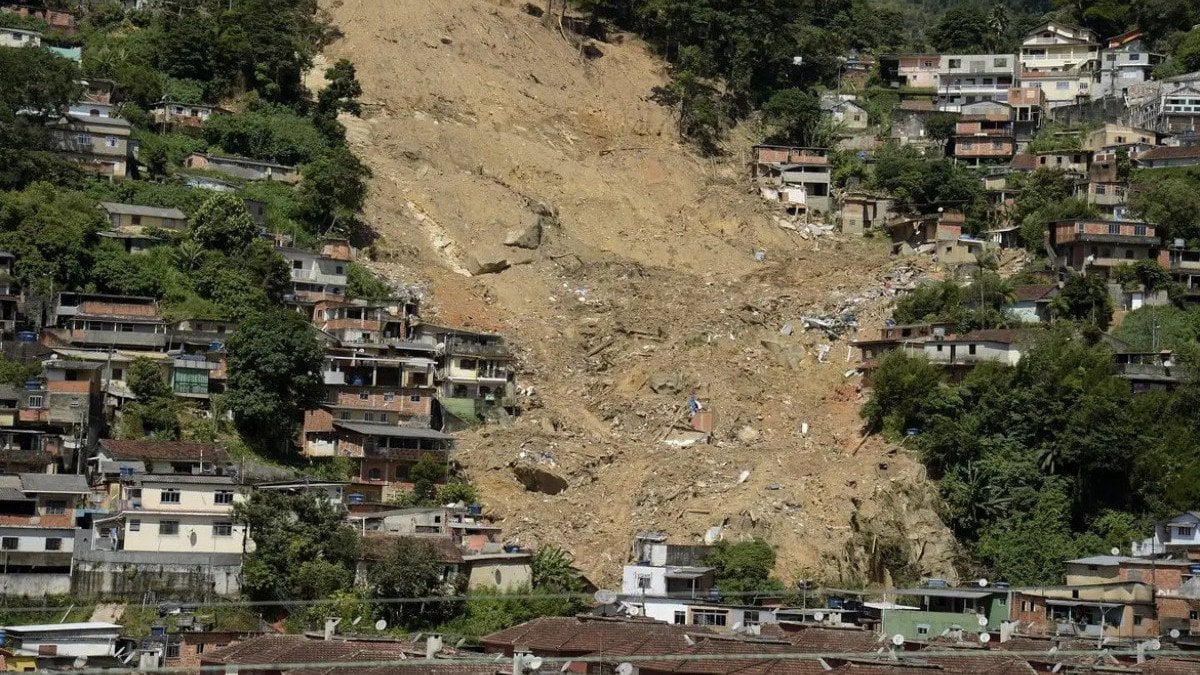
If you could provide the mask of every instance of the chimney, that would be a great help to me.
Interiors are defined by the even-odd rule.
[[[425,647],[425,653],[426,659],[434,659],[443,647],[443,641],[440,635],[431,635],[427,637]]]

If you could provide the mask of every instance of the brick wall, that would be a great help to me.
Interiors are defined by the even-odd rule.
[[[1053,634],[1053,625],[1047,620],[1046,607],[1042,598],[1015,593],[1012,599],[1012,604],[1010,610],[1010,619],[1019,622],[1021,632],[1032,635],[1038,635]]]

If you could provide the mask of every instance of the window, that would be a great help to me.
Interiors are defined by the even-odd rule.
[[[124,373],[123,374],[123,369],[116,368],[111,370],[111,379],[120,381],[124,379],[123,377]]]
[[[1106,195],[1106,186],[1103,184],[1097,184],[1095,187],[1095,195]]]
[[[351,421],[352,417],[351,413],[347,411],[343,411],[338,415],[342,421]]]
[[[686,625],[686,611],[675,610],[674,614],[674,618],[673,623],[676,625]]]
[[[132,532],[140,531],[141,527],[141,523],[140,519],[130,519],[128,522],[128,530]]]
[[[159,526],[159,535],[170,536],[178,535],[179,531],[179,521],[169,520],[163,520]]]
[[[335,267],[335,274],[340,275],[344,273],[344,267],[339,265]]]
[[[410,396],[410,402],[420,402],[422,398],[420,394],[415,394]]]
[[[180,654],[180,642],[168,642],[166,645],[164,654],[165,658],[178,658]]]
[[[968,345],[968,353],[971,355],[975,355],[977,346],[974,344],[970,344],[972,345]]]
[[[1200,611],[1194,610],[1189,611],[1189,620],[1194,621],[1200,620]]]
[[[760,615],[758,610],[745,610],[743,614],[743,622],[744,626],[755,626],[760,625]]]
[[[232,522],[214,522],[213,527],[213,536],[232,536]]]
[[[1134,617],[1134,625],[1137,626],[1141,626],[1143,622],[1143,618],[1145,618],[1141,615],[1135,614]]]
[[[694,625],[705,626],[717,626],[722,627],[727,625],[727,612],[715,610],[694,610],[692,616]]]
[[[368,480],[382,480],[382,475],[381,470],[377,468],[371,468],[368,473]]]
[[[1177,529],[1177,536],[1184,537],[1192,537],[1194,532],[1194,528],[1190,526],[1178,526]]]
[[[652,585],[652,577],[648,575],[637,575],[637,589],[643,591],[651,589]]]
[[[1112,62],[1110,61],[1115,61],[1116,55],[1112,53],[1108,53],[1107,55],[1106,53],[1106,60]]]
[[[200,642],[195,645],[195,654],[203,654],[206,646],[204,642]]]
[[[1120,235],[1120,224],[1114,222],[1108,224],[1108,235]]]
[[[46,503],[46,513],[55,515],[64,514],[66,511],[66,502],[62,500],[51,500]]]
[[[116,136],[106,136],[106,145],[110,148],[114,148],[118,146],[119,140]]]
[[[32,395],[28,397],[27,408],[43,408],[43,396],[39,395]]]
[[[359,399],[365,401],[369,400],[370,396],[369,392],[359,392]]]
[[[1137,53],[1132,53],[1128,55],[1128,60],[1131,61],[1140,61],[1141,57],[1141,54]]]
[[[45,543],[45,551],[60,551],[62,544],[62,538],[46,538]]]
[[[292,270],[300,270],[303,268],[303,264],[301,260],[292,261]]]
[[[1007,57],[998,57],[993,60],[993,68],[1007,68]]]
[[[234,503],[234,491],[220,490],[214,494],[214,504],[230,504]]]
[[[160,497],[160,502],[165,504],[170,503],[176,504],[180,503],[181,496],[179,490],[175,489],[162,489]]]
[[[1056,90],[1068,90],[1070,83],[1066,81],[1057,81],[1056,84]]]
[[[949,68],[956,69],[961,67],[961,59],[949,59]]]
[[[395,397],[395,392],[384,392],[384,402],[390,403],[394,401]]]
[[[375,422],[375,417],[374,413],[370,412],[365,412],[363,418],[364,422]]]
[[[1021,612],[1029,612],[1034,611],[1035,607],[1033,603],[1029,601],[1021,601]]]
[[[920,624],[916,626],[916,631],[918,636],[925,636],[929,635],[930,625]]]
[[[390,420],[388,413],[379,413],[378,417],[378,421],[382,423],[388,423]]]
[[[4,537],[0,539],[0,549],[9,551],[18,549],[18,538],[14,537]]]

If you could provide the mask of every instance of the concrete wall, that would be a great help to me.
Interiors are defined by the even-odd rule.
[[[74,595],[85,597],[118,595],[136,597],[151,592],[167,597],[178,598],[197,597],[212,593],[223,596],[237,595],[240,591],[240,564],[226,565],[208,565],[203,563],[203,556],[196,556],[194,563],[148,564],[110,562],[78,561],[71,577],[70,590]]]
[[[245,542],[245,526],[234,522],[232,515],[208,515],[156,514],[128,512],[125,522],[124,550],[129,551],[209,553],[241,554]],[[173,521],[178,523],[177,534],[161,534],[163,521]],[[231,527],[230,535],[218,535],[213,531],[216,522],[229,523]],[[137,529],[133,529],[135,521]]]
[[[1123,98],[1101,98],[1082,103],[1058,106],[1050,109],[1048,113],[1051,120],[1069,126],[1087,124],[1096,124],[1115,121],[1119,124],[1125,124],[1128,119],[1128,110]]]
[[[532,582],[531,568],[527,557],[510,559],[494,558],[485,560],[469,561],[469,567],[468,588],[473,589],[485,588],[506,591],[511,591],[531,586]]]
[[[30,573],[23,573],[17,574],[11,573],[0,575],[0,596],[35,597],[41,597],[51,595],[64,595],[71,593],[71,575],[66,573],[54,574]]]

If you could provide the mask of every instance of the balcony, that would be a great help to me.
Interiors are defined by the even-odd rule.
[[[52,332],[60,338],[74,344],[80,344],[121,347],[160,349],[166,347],[166,333],[158,333],[123,331],[106,331],[83,329],[60,329]]]
[[[481,344],[452,339],[446,341],[446,353],[453,355],[475,356],[499,358],[511,358],[511,352],[506,344]]]
[[[1158,243],[1154,227],[1146,224],[1111,222],[1068,222],[1054,224],[1054,243],[1061,244],[1077,241],[1086,242],[1154,245]]]

